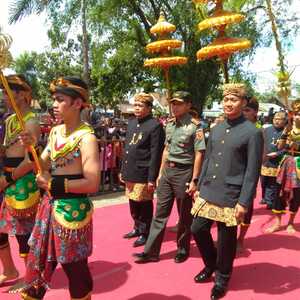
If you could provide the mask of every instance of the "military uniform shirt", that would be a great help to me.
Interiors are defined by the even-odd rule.
[[[166,126],[166,144],[168,148],[168,160],[174,162],[181,163],[179,164],[193,165],[195,157],[195,152],[205,150],[205,142],[203,133],[200,122],[193,119],[191,115],[187,113],[179,121],[174,118],[169,121]]]

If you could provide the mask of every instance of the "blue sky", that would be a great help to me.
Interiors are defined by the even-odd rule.
[[[35,51],[40,52],[47,48],[48,44],[46,19],[44,14],[37,16],[35,15],[24,18],[18,23],[11,26],[7,24],[8,16],[8,8],[10,0],[6,1],[4,0],[0,0],[0,25],[4,32],[8,33],[12,36],[14,41],[11,50],[14,57],[25,51]],[[259,49],[254,58],[245,65],[246,68],[253,72],[257,73],[258,79],[256,88],[261,92],[269,91],[274,86],[275,78],[272,72],[276,71],[277,55],[273,44],[272,47],[265,49]],[[288,65],[299,65],[295,70],[293,74],[293,84],[300,83],[300,35],[295,40],[293,49],[286,55],[286,58]],[[295,1],[293,10],[300,13],[300,1]]]

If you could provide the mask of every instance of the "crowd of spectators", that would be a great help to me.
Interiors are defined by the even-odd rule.
[[[92,110],[88,109],[82,112],[82,119],[93,127],[99,143],[99,153],[101,161],[101,185],[100,192],[120,191],[124,189],[123,185],[119,182],[119,175],[121,166],[123,147],[125,139],[128,120],[130,115],[125,118],[118,118],[111,114],[101,113],[96,109]],[[42,131],[40,144],[44,146],[46,145],[48,136],[52,127],[58,124],[57,120],[55,120],[52,110],[50,108],[47,113],[40,114],[41,131]],[[200,117],[195,109],[192,109],[191,113],[193,117],[201,120],[202,125],[206,138],[208,138],[209,132],[212,127],[224,120],[224,114],[222,113],[216,117]],[[266,116],[261,116],[259,122],[265,127],[272,123],[272,112]],[[3,133],[3,120],[7,117],[7,113],[3,108],[0,112],[0,134]],[[167,116],[163,116],[158,119],[165,126],[168,118]]]

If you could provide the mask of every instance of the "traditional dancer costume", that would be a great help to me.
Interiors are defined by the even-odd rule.
[[[4,200],[1,205],[0,212],[0,249],[8,248],[8,235],[15,235],[18,241],[19,247],[19,252],[21,257],[26,257],[29,251],[29,247],[27,243],[33,228],[38,205],[40,200],[40,196],[33,172],[30,172],[14,181],[13,178],[13,172],[23,161],[25,157],[8,157],[4,157],[3,165],[4,177],[9,184],[4,191]],[[8,117],[5,122],[5,128],[4,147],[7,149],[15,145],[19,141],[18,138],[21,131],[21,127],[16,115],[14,114]],[[16,75],[7,76],[8,83],[13,88],[16,86],[21,89],[31,90],[31,88]],[[29,112],[23,116],[24,123],[31,122],[38,122],[35,113]]]
[[[22,294],[23,299],[42,299],[49,285],[53,273],[57,264],[60,263],[69,280],[69,288],[72,299],[90,299],[90,295],[93,285],[92,278],[87,263],[87,259],[92,253],[92,222],[93,206],[86,193],[72,193],[68,192],[68,181],[70,180],[83,178],[83,174],[74,174],[72,175],[53,175],[49,183],[49,189],[51,196],[45,195],[37,213],[35,226],[29,242],[30,246],[30,253],[28,258],[27,271],[25,279],[28,286]],[[51,163],[51,171],[55,174],[54,171],[58,169],[72,164],[81,159],[80,145],[84,136],[93,133],[93,129],[88,125],[83,123],[67,137],[63,134],[64,125],[59,125],[53,128],[50,133],[48,144],[45,150],[48,152]],[[60,91],[67,94],[68,89],[79,90],[73,83],[65,83],[67,90]]]
[[[281,142],[284,142],[287,150],[286,154],[283,158],[279,166],[277,177],[277,181],[281,186],[281,197],[278,197],[277,201],[274,202],[273,208],[273,212],[279,214],[285,213],[285,209],[288,203],[289,207],[290,214],[296,214],[299,208],[300,202],[300,128],[298,128],[294,122],[291,131],[284,130],[281,136]],[[300,100],[297,100],[292,103],[293,114],[300,114]]]

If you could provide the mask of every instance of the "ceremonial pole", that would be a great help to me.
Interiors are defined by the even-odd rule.
[[[170,34],[176,31],[176,26],[166,21],[165,17],[163,13],[161,13],[158,21],[150,30],[151,34],[155,35],[158,39],[157,41],[149,43],[146,47],[147,52],[153,54],[157,53],[160,57],[154,58],[146,59],[144,63],[144,67],[151,67],[162,68],[166,84],[167,92],[167,96],[168,104],[171,97],[172,92],[170,76],[170,72],[169,71],[172,66],[182,65],[186,64],[188,59],[182,56],[172,56],[172,50],[180,48],[182,46],[182,42],[178,40],[169,38]]]
[[[291,93],[291,89],[290,74],[286,69],[286,67],[284,61],[284,56],[278,32],[275,15],[274,15],[271,1],[270,0],[266,0],[267,8],[267,13],[270,19],[271,23],[272,30],[275,41],[276,51],[277,49],[279,62],[278,64],[280,69],[278,73],[277,72],[278,86],[278,95],[283,99],[283,103],[288,111],[291,111],[290,110],[288,102],[288,99]],[[290,112],[289,113],[289,122],[291,118],[291,116]]]
[[[12,61],[12,57],[9,51],[12,42],[12,38],[8,35],[1,33],[0,34],[0,79],[2,83],[4,88],[6,91],[11,105],[16,114],[19,123],[22,130],[23,131],[25,131],[25,125],[22,114],[17,105],[12,92],[2,70],[8,67]],[[36,168],[37,169],[39,174],[43,171],[42,170],[39,160],[38,156],[34,147],[35,146],[29,146],[28,149],[32,154]]]
[[[192,0],[197,5],[202,5],[211,2],[215,3],[215,7],[213,13],[201,22],[198,25],[198,30],[200,31],[213,28],[218,32],[217,38],[209,45],[200,49],[197,53],[197,57],[198,61],[208,59],[215,57],[219,59],[222,70],[224,75],[224,79],[225,83],[229,83],[228,61],[232,54],[239,51],[247,49],[251,47],[251,42],[244,38],[234,38],[226,36],[226,28],[230,25],[243,21],[246,18],[243,14],[232,12],[227,11],[223,9],[223,0]]]

